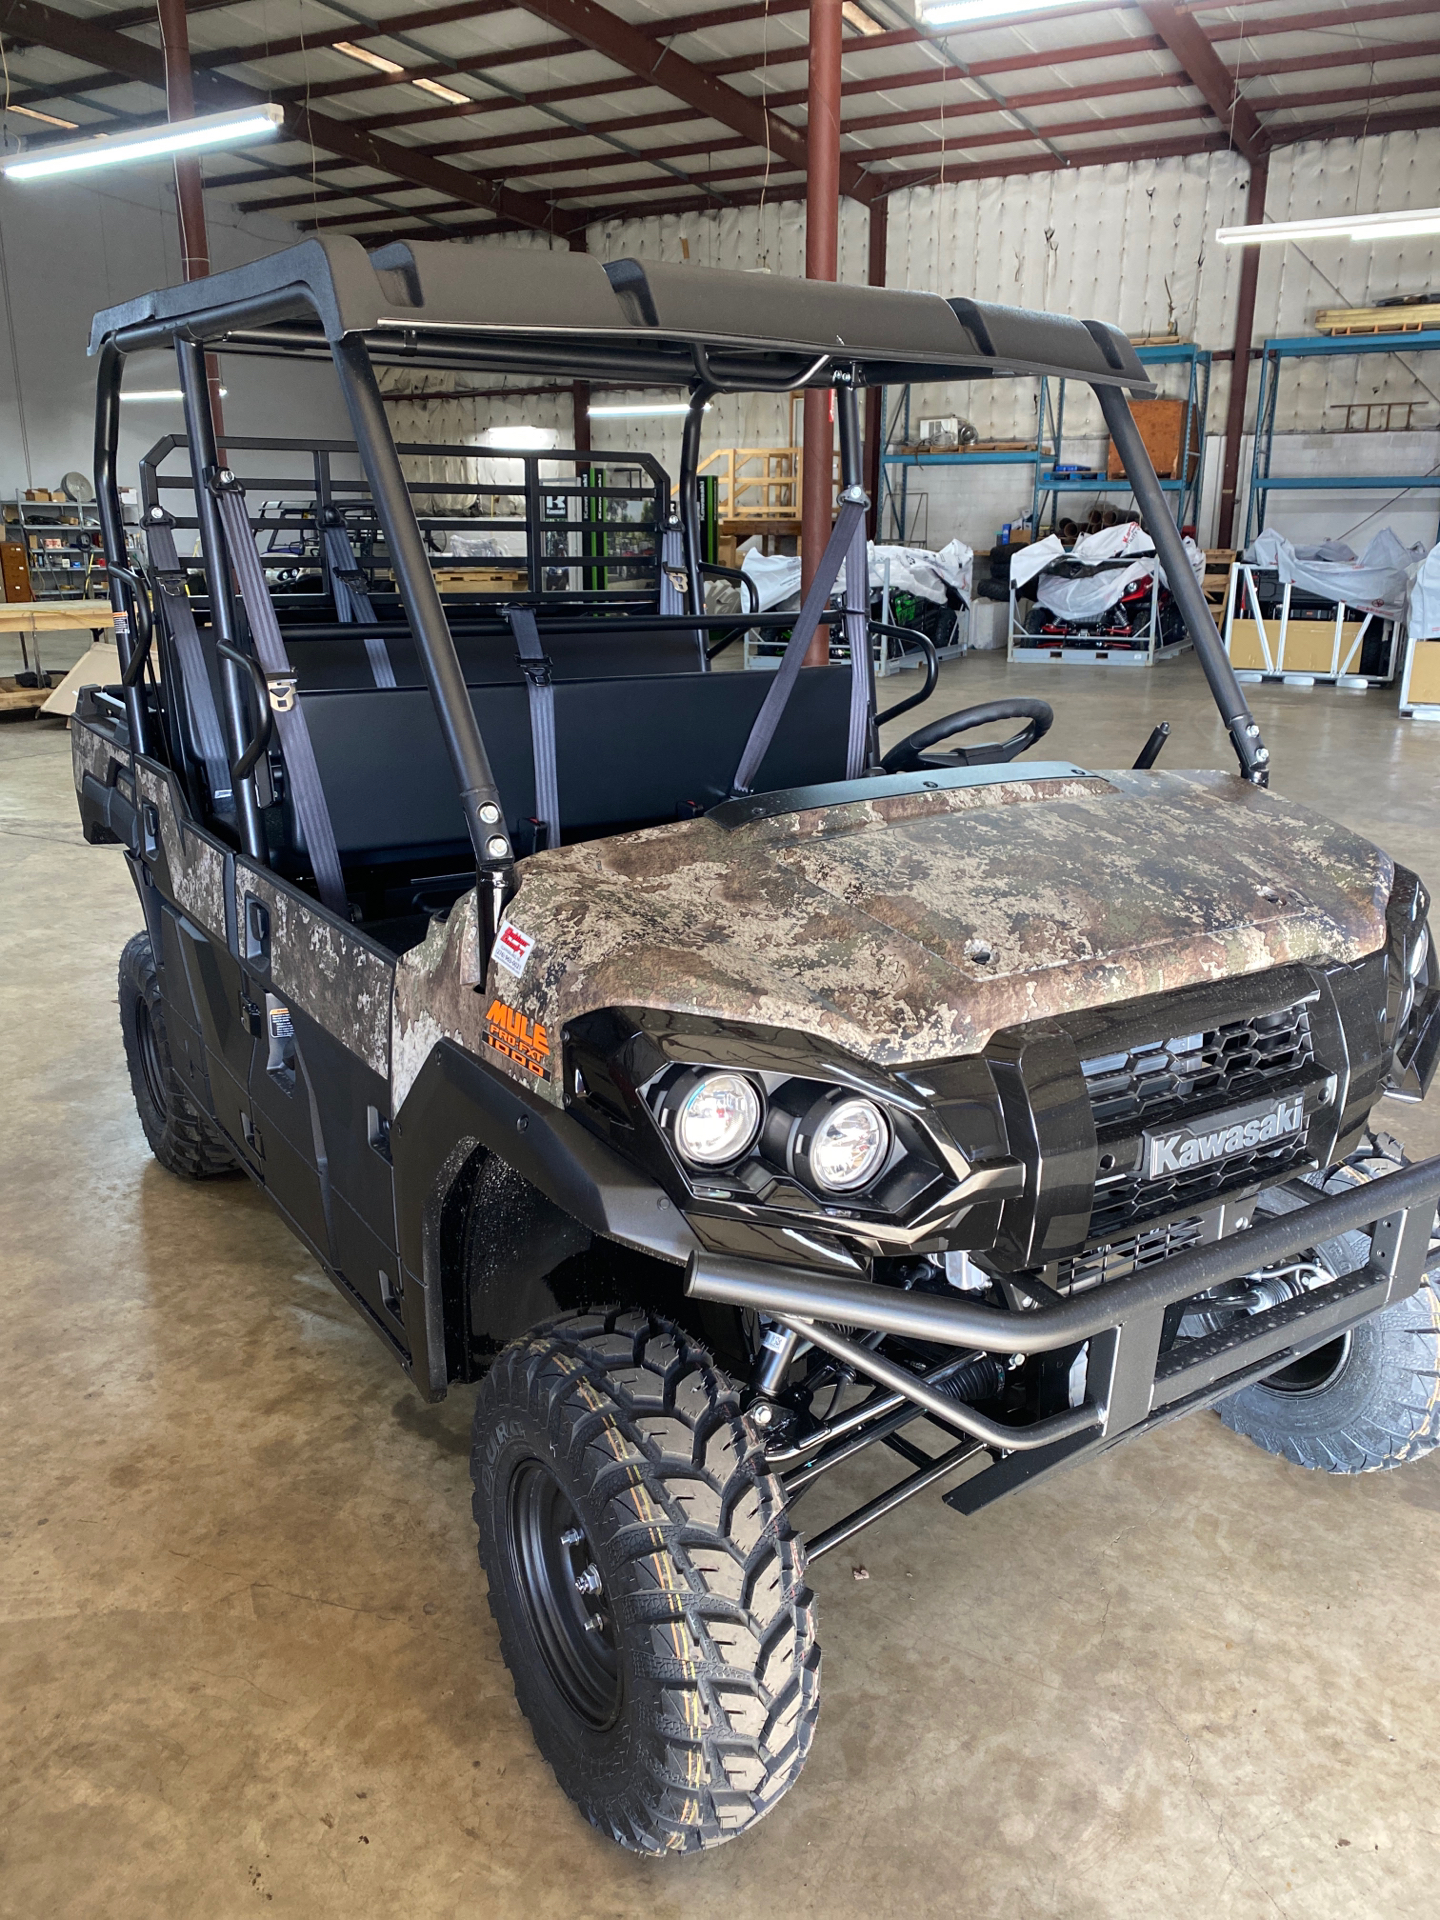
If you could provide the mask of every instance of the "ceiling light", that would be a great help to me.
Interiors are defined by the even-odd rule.
[[[401,74],[406,71],[403,66],[381,55],[377,54],[348,41],[333,43],[332,50],[387,74]]]
[[[1306,239],[1341,239],[1360,243],[1391,238],[1410,237],[1440,233],[1440,207],[1364,215],[1360,214],[1217,229],[1216,240],[1222,244],[1253,244]]]
[[[875,19],[853,0],[843,0],[841,11],[843,19],[863,35],[870,36],[882,33],[886,30],[882,23]]]
[[[527,425],[513,425],[487,428],[484,445],[490,450],[531,451],[547,450],[555,444],[554,431]]]
[[[461,92],[428,78],[418,78],[410,83],[417,88],[426,91],[447,102],[454,104],[473,104],[470,97]]]
[[[4,110],[9,113],[19,114],[57,128],[69,130],[77,130],[79,124],[23,105],[12,103]]]
[[[1074,4],[1074,0],[938,0],[938,4],[924,9],[921,15],[923,23],[932,26],[971,23],[982,20],[1004,21],[1013,17],[1048,11]]]
[[[254,138],[275,136],[284,126],[284,111],[279,105],[265,105],[191,119],[121,135],[59,145],[33,153],[10,156],[0,166],[6,178],[23,179],[70,173],[105,165],[142,162],[159,157],[202,148],[229,147]]]
[[[180,389],[166,390],[147,390],[121,391],[120,398],[122,402],[158,403],[167,402],[181,403],[184,397]],[[220,397],[226,397],[228,390],[222,386],[218,391]]]
[[[588,412],[591,418],[610,418],[652,416],[675,416],[689,414],[690,408],[686,402],[631,405],[610,405],[590,406]],[[712,408],[707,402],[703,410],[708,413]]]

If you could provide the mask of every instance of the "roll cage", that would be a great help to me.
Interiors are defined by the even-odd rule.
[[[286,645],[338,638],[413,648],[464,818],[486,940],[493,938],[513,886],[518,842],[456,644],[513,632],[532,701],[554,701],[554,660],[534,638],[536,613],[546,620],[545,642],[579,619],[627,636],[688,634],[699,674],[737,619],[706,612],[695,481],[704,404],[720,391],[833,389],[841,455],[840,521],[800,615],[770,617],[794,628],[787,656],[757,713],[731,716],[743,742],[727,794],[749,792],[797,686],[806,643],[824,618],[841,618],[851,645],[847,780],[875,767],[879,720],[869,660],[859,389],[889,382],[1054,374],[1087,381],[1095,391],[1247,780],[1264,786],[1268,759],[1126,403],[1126,392],[1149,393],[1148,377],[1125,337],[1107,325],[935,296],[537,251],[494,252],[435,244],[394,244],[371,254],[349,237],[306,242],[246,267],[143,297],[95,316],[90,350],[98,359],[95,471],[131,744],[182,771],[194,762],[194,725],[165,690],[205,671],[213,677],[229,789],[212,778],[211,814],[253,863],[272,863],[264,816],[267,749],[275,727],[323,901],[344,911],[338,853],[328,894],[318,848],[319,776],[304,812],[311,750]],[[679,386],[688,392],[675,523],[660,527],[658,488],[652,546],[619,593],[603,577],[594,521],[581,515],[578,552],[565,547],[562,590],[547,593],[545,556],[534,547],[544,489],[538,459],[524,455],[528,537],[524,588],[443,604],[426,539],[445,513],[417,514],[412,492],[471,492],[469,484],[406,482],[402,458],[447,450],[395,444],[375,370],[382,364]],[[187,431],[154,449],[142,468],[146,519],[164,522],[165,457],[184,452],[192,513],[178,520],[198,531],[204,594],[185,593],[184,567],[140,570],[130,567],[116,475],[120,393],[127,356],[160,346],[175,352]],[[331,361],[354,429],[354,443],[229,441],[222,456],[208,399],[205,352]],[[305,451],[313,464],[308,505],[283,523],[310,539],[322,590],[349,619],[315,619],[316,596],[291,591],[255,560],[255,528],[229,455],[266,447]],[[329,542],[326,525],[351,535],[394,576],[389,593]],[[188,651],[172,631],[177,571],[181,598],[205,625]],[[576,453],[543,456],[577,464],[576,496],[603,498]],[[843,567],[848,578],[840,614],[826,614],[830,587]],[[356,458],[363,478],[337,480],[332,457]],[[543,768],[535,767],[533,806],[544,814]],[[645,824],[643,812],[607,824]]]

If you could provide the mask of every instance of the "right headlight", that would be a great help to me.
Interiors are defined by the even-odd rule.
[[[889,1155],[892,1136],[889,1122],[879,1106],[867,1098],[852,1096],[818,1104],[812,1115],[813,1133],[796,1142],[796,1158],[803,1161],[817,1186],[830,1193],[848,1193],[864,1187],[881,1171]]]

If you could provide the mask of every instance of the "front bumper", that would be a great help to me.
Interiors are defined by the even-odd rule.
[[[1422,1282],[1440,1198],[1440,1156],[1277,1217],[1274,1221],[1168,1258],[1127,1279],[1060,1301],[1038,1287],[1031,1305],[1012,1311],[702,1253],[691,1257],[686,1288],[694,1298],[736,1305],[774,1318],[988,1448],[995,1463],[946,1498],[963,1510],[971,1511],[1027,1479],[1231,1394],[1333,1339],[1349,1327],[1414,1292]],[[912,1374],[831,1330],[837,1327],[868,1329],[931,1344],[1025,1357],[1087,1347],[1083,1404],[1024,1426],[1006,1426],[925,1388]],[[1358,1228],[1372,1235],[1366,1264],[1325,1284],[1208,1335],[1162,1347],[1167,1308]]]

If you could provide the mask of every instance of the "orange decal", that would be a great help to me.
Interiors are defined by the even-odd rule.
[[[550,1077],[550,1050],[546,1028],[542,1023],[535,1022],[497,998],[491,1002],[487,1015],[487,1045],[542,1080]]]

